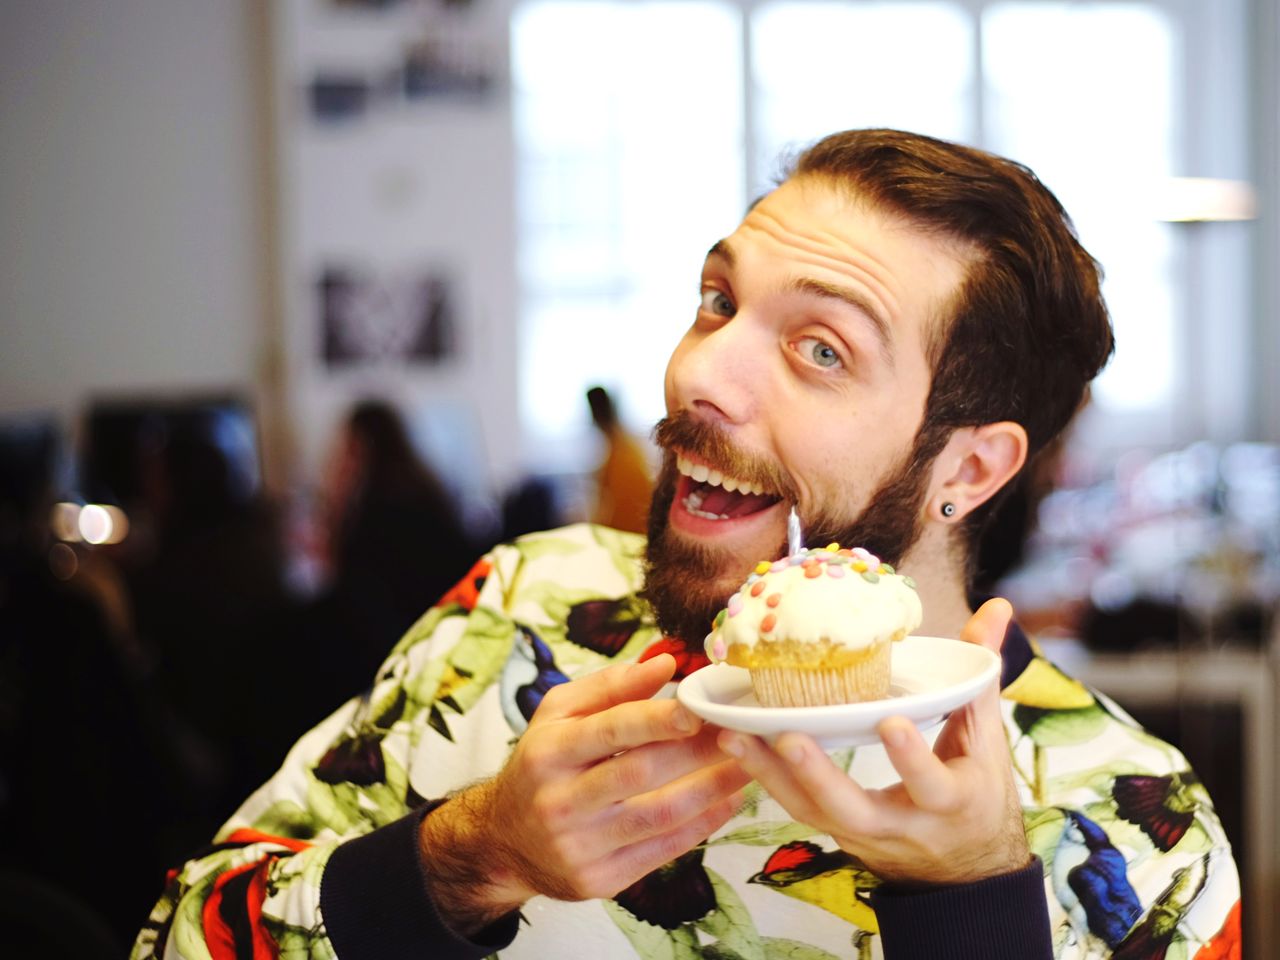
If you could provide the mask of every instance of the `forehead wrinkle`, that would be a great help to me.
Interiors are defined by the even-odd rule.
[[[755,208],[744,221],[743,226],[747,226],[753,220],[765,220],[765,225],[756,227],[776,241],[794,248],[806,255],[804,259],[815,267],[849,275],[851,271],[868,286],[873,296],[868,306],[880,308],[871,312],[885,321],[886,327],[903,314],[901,304],[892,287],[892,273],[884,264],[861,251],[848,251],[846,242],[833,233],[827,232],[813,238],[793,231],[766,210]],[[829,251],[833,248],[844,248],[840,256]]]
[[[825,232],[816,237],[807,237],[788,228],[767,210],[755,208],[744,222],[744,227],[754,219],[764,220],[764,224],[755,226],[768,236],[803,253],[800,259],[818,268],[854,275],[854,279],[861,279],[868,289],[867,294],[845,285],[803,276],[791,279],[788,288],[848,303],[866,317],[878,340],[884,360],[893,367],[893,327],[891,321],[902,315],[902,305],[893,288],[893,273],[884,264],[863,252],[849,249],[844,241],[834,233]],[[844,256],[833,255],[832,248],[843,248]],[[713,252],[727,242],[722,241],[712,248]]]

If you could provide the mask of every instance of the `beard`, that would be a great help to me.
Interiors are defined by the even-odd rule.
[[[727,589],[721,580],[735,573],[724,570],[724,553],[699,543],[690,543],[670,534],[669,515],[679,481],[674,448],[709,462],[728,475],[757,483],[795,504],[794,486],[776,463],[736,449],[721,428],[679,410],[655,426],[654,439],[664,451],[663,464],[655,486],[649,516],[643,596],[651,606],[662,633],[693,646],[701,642],[732,589],[745,578],[751,563],[762,558],[734,558],[740,577]],[[834,504],[820,504],[803,520],[806,543],[822,545],[835,541],[846,547],[862,547],[896,567],[921,535],[923,519],[922,508],[927,491],[930,466],[945,444],[950,430],[922,425],[909,449],[894,465],[870,497],[865,507],[852,519],[841,518]],[[789,546],[783,537],[770,560],[786,556]]]

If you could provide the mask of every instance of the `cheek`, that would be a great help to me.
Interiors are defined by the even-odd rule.
[[[888,431],[880,431],[867,419],[847,416],[837,417],[827,412],[792,421],[781,437],[778,449],[786,467],[798,481],[811,505],[809,509],[833,518],[855,516],[875,486],[875,482],[891,459],[887,446]]]

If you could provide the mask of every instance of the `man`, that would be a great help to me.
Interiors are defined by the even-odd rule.
[[[985,511],[1026,461],[1064,426],[1112,346],[1096,270],[1054,198],[1022,167],[977,151],[895,131],[854,131],[820,141],[706,258],[699,311],[666,371],[667,417],[655,431],[665,455],[647,540],[588,525],[526,538],[496,550],[415,625],[387,659],[369,696],[342,709],[298,743],[281,772],[239,810],[211,850],[174,875],[134,953],[260,955],[502,957],[1160,956],[1174,942],[1221,951],[1238,936],[1238,879],[1216,817],[1180,754],[1142,732],[1120,710],[1036,657],[998,599],[971,613],[967,566]],[[916,578],[926,616],[920,631],[1003,648],[1003,696],[993,687],[948,719],[933,743],[902,717],[882,721],[879,745],[825,754],[799,733],[765,742],[707,726],[660,692],[669,681],[702,665],[701,640],[714,613],[756,560],[782,555],[791,505],[806,522],[808,542],[864,546]]]

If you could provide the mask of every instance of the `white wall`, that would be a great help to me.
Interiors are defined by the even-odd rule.
[[[346,132],[320,129],[305,114],[304,87],[316,67],[378,62],[365,54],[398,50],[414,4],[387,15],[339,11],[318,0],[119,0],[0,0],[0,414],[53,411],[69,425],[91,397],[240,389],[256,397],[272,446],[268,462],[286,456],[297,469],[275,477],[277,484],[314,479],[340,416],[356,396],[382,392],[416,413],[427,429],[451,411],[469,428],[454,453],[486,488],[500,487],[519,473],[519,431],[515,407],[515,297],[511,130],[505,90],[484,109],[429,105]],[[336,254],[374,267],[439,263],[456,276],[462,347],[458,363],[428,370],[364,369],[325,371],[319,362],[313,285],[317,266]],[[478,4],[467,12],[472,26],[492,42],[505,81],[506,3]]]
[[[316,476],[339,420],[352,402],[369,393],[389,397],[408,413],[431,457],[446,476],[482,495],[503,489],[521,473],[520,431],[516,406],[517,293],[515,267],[514,150],[507,90],[507,3],[479,2],[457,12],[435,5],[402,4],[383,12],[343,10],[321,0],[282,0],[273,7],[274,87],[280,197],[280,262],[288,390],[301,476]],[[378,275],[437,273],[449,279],[458,315],[458,355],[441,364],[378,362],[328,368],[322,364],[316,282],[325,265],[353,267]],[[484,52],[497,81],[492,96],[476,99],[441,97],[412,101],[384,95],[357,117],[338,123],[319,123],[309,112],[306,89],[317,73],[339,71],[373,80],[398,63],[408,42],[445,33],[463,38]]]
[[[254,380],[262,315],[259,236],[255,226],[254,90],[247,0],[111,0],[0,0],[0,361],[0,413],[45,409],[69,419],[89,395],[247,386]]]

